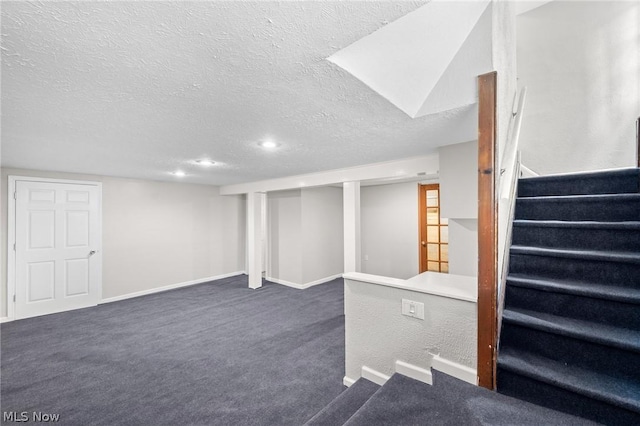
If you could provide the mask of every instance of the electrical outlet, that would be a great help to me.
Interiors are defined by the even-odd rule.
[[[419,319],[424,320],[424,303],[422,303],[406,299],[402,299],[402,314],[411,317]]]

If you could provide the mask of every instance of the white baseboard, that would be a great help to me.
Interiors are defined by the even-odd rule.
[[[343,385],[348,387],[352,386],[355,382],[356,380],[350,378],[346,376],[344,376],[343,381]]]
[[[11,322],[15,319],[8,317],[0,317],[0,323],[4,323]]]
[[[270,277],[264,278],[268,281],[298,289],[306,289],[316,285],[322,284],[333,280],[342,277],[342,274],[338,274],[331,276],[327,277],[314,281],[302,284],[299,284],[279,279]]]
[[[437,355],[433,357],[431,365],[432,368],[469,383],[477,385],[477,371],[474,369],[454,362],[440,357]]]
[[[385,384],[389,379],[391,377],[386,375],[366,366],[362,366],[361,371],[361,377],[362,377],[381,386]]]
[[[436,355],[432,358],[431,368],[435,369],[456,378],[472,384],[477,385],[477,377],[475,369],[459,364]],[[395,360],[395,372],[430,385],[434,384],[431,370],[401,361]],[[390,376],[363,365],[361,368],[361,377],[373,382],[381,386],[389,380]],[[342,381],[345,386],[351,386],[356,380],[345,376]]]
[[[431,385],[433,384],[432,375],[431,371],[408,363],[401,361],[397,360],[395,364],[395,371],[398,373],[408,377],[422,382]]]
[[[231,273],[208,277],[189,281],[141,291],[113,297],[103,299],[99,304],[111,303],[114,302],[128,299],[157,293],[180,288],[217,280],[234,276],[245,274],[244,270]]]

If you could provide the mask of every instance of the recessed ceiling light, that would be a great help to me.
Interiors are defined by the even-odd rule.
[[[201,160],[196,160],[196,163],[202,166],[206,166],[206,167],[214,165],[215,163],[214,161],[207,159],[199,159]]]
[[[279,146],[278,145],[276,142],[275,142],[271,140],[266,140],[259,143],[259,146],[266,149],[273,149]]]
[[[178,177],[182,177],[186,176],[185,172],[179,170],[177,171],[176,171],[172,173],[173,175]]]

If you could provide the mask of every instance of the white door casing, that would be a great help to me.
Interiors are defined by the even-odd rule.
[[[84,184],[53,181],[20,180],[15,177],[15,210],[14,223],[10,223],[15,242],[14,259],[14,318],[18,319],[98,305],[101,297],[101,188],[99,183]]]

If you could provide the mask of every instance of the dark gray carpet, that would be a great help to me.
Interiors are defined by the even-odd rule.
[[[467,426],[474,425],[497,426],[538,426],[542,425],[567,426],[587,426],[596,424],[584,419],[524,402],[459,380],[432,369],[434,385],[431,386],[396,373],[346,422],[344,426],[400,425]]]
[[[360,378],[351,386],[311,419],[305,426],[326,426],[343,425],[380,387],[380,386],[364,378]]]
[[[343,391],[344,350],[343,284],[341,279],[302,291],[268,283],[260,290],[248,290],[246,275],[214,282],[76,311],[7,323],[1,326],[1,397],[2,411],[58,413],[64,425],[302,425]]]

